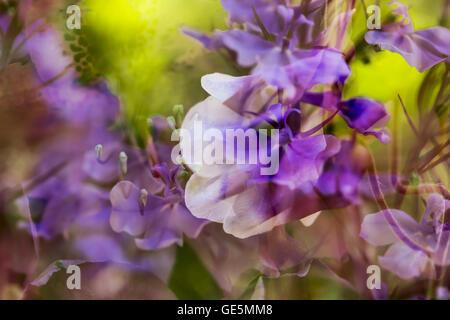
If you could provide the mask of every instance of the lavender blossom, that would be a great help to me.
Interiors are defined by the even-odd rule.
[[[363,222],[361,230],[361,237],[371,244],[377,246],[391,245],[384,256],[379,257],[380,265],[403,279],[410,279],[416,277],[423,276],[434,277],[434,266],[448,266],[450,263],[450,229],[449,224],[442,220],[443,216],[450,207],[450,202],[438,194],[432,194],[428,196],[427,206],[425,213],[420,223],[418,223],[405,212],[398,210],[385,210],[378,213],[366,216]],[[392,226],[387,217],[390,213],[397,224]]]
[[[110,196],[112,207],[110,222],[114,231],[119,232],[125,231],[136,238],[135,242],[138,247],[145,250],[155,250],[167,247],[175,243],[182,245],[183,237],[183,233],[190,237],[197,237],[203,227],[208,221],[193,217],[187,209],[184,203],[184,193],[177,180],[182,168],[178,167],[169,170],[165,165],[153,168],[156,173],[162,177],[166,184],[163,196],[149,193],[145,187],[141,185],[141,189],[131,182],[127,181],[122,181],[113,188]]]
[[[312,93],[308,92],[303,95],[302,101],[313,105],[320,106],[328,110],[338,112],[341,117],[346,121],[349,127],[354,129],[364,135],[372,135],[385,144],[390,143],[390,134],[387,128],[384,128],[390,119],[390,116],[387,111],[385,106],[379,102],[368,98],[362,97],[353,98],[345,101],[341,100],[341,96],[331,91],[320,93]]]
[[[271,230],[275,227],[319,211],[318,202],[310,202],[301,207],[295,206],[296,201],[300,199],[306,200],[308,196],[305,192],[312,192],[311,186],[319,177],[322,172],[325,161],[340,150],[340,141],[332,136],[320,135],[303,138],[295,137],[299,129],[288,119],[292,113],[283,111],[280,105],[274,105],[267,113],[255,118],[253,123],[260,123],[258,119],[279,118],[273,124],[281,130],[280,136],[286,137],[281,139],[281,156],[279,172],[272,176],[260,176],[258,165],[229,165],[223,166],[214,165],[190,166],[195,173],[188,182],[186,188],[186,202],[187,206],[194,216],[225,224],[223,230],[240,238],[245,238]],[[206,127],[219,128],[223,131],[227,128],[247,128],[242,126],[246,120],[214,98],[210,97],[192,108],[186,116],[181,129],[192,131],[195,121],[203,121]],[[231,116],[224,117],[225,113]]]
[[[392,12],[403,17],[402,21],[391,24],[384,27],[383,31],[370,31],[366,34],[365,39],[368,43],[379,46],[383,49],[401,54],[408,64],[416,68],[421,72],[426,70],[441,62],[450,62],[450,30],[444,27],[437,27],[421,30],[413,31],[413,24],[409,15],[407,6],[397,1],[393,1],[389,3],[398,6]]]
[[[296,100],[305,91],[318,84],[332,84],[336,82],[344,83],[350,74],[350,70],[345,61],[342,53],[334,49],[323,47],[319,47],[304,49],[298,48],[301,41],[297,36],[297,30],[304,24],[310,25],[314,24],[302,14],[303,6],[291,7],[273,2],[261,1],[252,5],[241,3],[237,1],[224,1],[224,7],[230,11],[232,21],[246,22],[249,27],[248,31],[241,30],[217,31],[213,36],[209,37],[194,31],[186,30],[187,34],[200,41],[208,48],[214,50],[225,48],[237,54],[237,62],[243,67],[253,67],[252,75],[262,78],[265,82],[278,88],[286,90],[288,99]],[[321,1],[315,1],[312,5],[321,4]],[[251,9],[253,17],[249,14]],[[258,16],[261,11],[262,17]]]

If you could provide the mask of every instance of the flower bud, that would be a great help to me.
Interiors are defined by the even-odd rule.
[[[145,189],[141,189],[140,192],[140,203],[145,207],[147,203],[148,195],[148,191]]]
[[[184,106],[180,104],[178,104],[173,107],[173,113],[175,116],[179,115],[184,116]]]
[[[103,147],[101,144],[99,144],[95,146],[95,154],[97,159],[100,160],[102,155]]]
[[[174,130],[176,129],[176,121],[174,117],[172,116],[168,116],[167,119],[166,119],[171,129]]]
[[[119,160],[120,168],[121,172],[125,175],[127,172],[127,163],[128,157],[126,153],[125,152],[121,152],[119,156]]]

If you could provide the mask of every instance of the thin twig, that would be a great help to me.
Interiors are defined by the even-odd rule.
[[[443,157],[433,162],[426,167],[421,170],[420,173],[422,173],[432,169],[433,168],[444,162],[445,162],[450,159],[450,153],[443,156]]]
[[[413,131],[418,138],[419,134],[417,129],[409,115],[401,97],[399,93],[398,96],[398,97],[400,101],[402,107],[408,122]]]

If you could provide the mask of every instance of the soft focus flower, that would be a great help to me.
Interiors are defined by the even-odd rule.
[[[421,72],[426,70],[441,62],[450,62],[450,30],[444,27],[437,27],[421,30],[413,31],[413,24],[409,15],[407,6],[397,1],[393,1],[389,3],[398,6],[392,12],[403,17],[402,21],[391,24],[384,27],[383,31],[370,31],[365,35],[365,39],[369,44],[378,45],[383,49],[401,54],[408,64],[415,67]]]
[[[245,238],[268,231],[275,227],[304,217],[320,210],[315,203],[309,202],[304,198],[305,203],[302,207],[294,205],[294,201],[299,201],[306,190],[312,191],[311,186],[319,177],[322,172],[325,161],[339,151],[340,143],[338,139],[332,136],[320,135],[302,138],[297,137],[299,123],[294,120],[299,113],[284,112],[280,105],[273,105],[266,114],[254,119],[255,123],[260,123],[262,119],[274,119],[269,121],[280,130],[281,146],[273,145],[269,148],[280,148],[280,162],[279,171],[271,176],[261,176],[259,165],[205,165],[199,166],[191,165],[194,174],[188,182],[186,188],[186,202],[187,206],[195,216],[224,224],[225,231],[241,238]],[[192,108],[186,116],[181,129],[192,132],[196,121],[202,121],[206,127],[212,127],[220,130],[241,128],[248,129],[244,125],[249,122],[214,98],[210,97]],[[182,153],[187,151],[181,143]],[[226,113],[231,116],[225,118]],[[250,150],[255,153],[259,150]]]
[[[148,192],[145,185],[140,185],[140,189],[130,181],[122,181],[113,188],[110,196],[112,207],[110,222],[114,231],[119,232],[125,231],[136,238],[136,244],[139,248],[147,250],[155,250],[167,247],[175,243],[182,245],[183,237],[183,233],[190,237],[197,237],[203,227],[208,221],[194,218],[184,205],[184,192],[178,181],[178,177],[181,172],[182,168],[178,166],[169,170],[165,164],[152,169],[165,183],[164,195],[160,196]]]
[[[335,207],[344,206],[347,204],[357,204],[360,200],[360,188],[366,169],[368,160],[367,159],[368,155],[366,150],[360,146],[355,145],[354,141],[343,140],[341,143],[341,149],[339,153],[329,159],[325,164],[323,173],[320,176],[316,183],[317,190],[323,198],[323,201],[330,203]]]
[[[299,28],[304,24],[313,24],[302,14],[303,6],[290,7],[274,2],[261,1],[253,4],[255,9],[254,11],[251,4],[240,3],[236,1],[225,1],[224,5],[231,15],[232,21],[243,22],[245,18],[253,27],[246,31],[242,30],[218,31],[210,37],[188,30],[184,30],[187,34],[202,42],[207,48],[214,50],[225,48],[237,54],[237,62],[243,67],[253,67],[252,75],[258,76],[265,80],[267,84],[286,90],[288,99],[296,99],[306,90],[318,84],[331,84],[338,82],[343,83],[350,74],[350,70],[345,61],[342,53],[334,49],[323,47],[317,47],[305,49],[298,48],[300,40],[297,36]],[[260,26],[254,20],[261,11]],[[272,39],[267,39],[267,32],[271,34]],[[322,4],[321,1],[315,1],[313,5],[318,3]],[[257,31],[264,29],[263,33]]]
[[[49,125],[60,126],[59,135],[51,139],[39,149],[40,154],[34,169],[35,177],[22,184],[27,191],[25,195],[30,201],[31,211],[38,234],[49,239],[65,231],[79,216],[97,214],[108,204],[108,193],[104,188],[94,185],[118,180],[118,170],[109,177],[101,176],[101,168],[89,166],[88,160],[94,153],[94,147],[98,144],[119,143],[120,136],[108,128],[114,123],[119,112],[119,101],[110,93],[105,84],[100,83],[90,86],[83,86],[76,83],[76,72],[70,62],[69,56],[63,56],[62,41],[55,30],[48,28],[37,33],[26,42],[26,48],[31,59],[38,78],[44,84],[41,90],[43,99],[48,103],[49,113]],[[115,158],[113,162],[115,167],[119,167]],[[23,199],[19,199],[23,208]]]
[[[90,85],[83,85],[77,81],[77,72],[72,62],[71,56],[63,54],[64,48],[63,38],[53,28],[47,28],[35,34],[26,43],[26,47],[27,51],[30,56],[39,79],[45,85],[41,90],[42,97],[46,100],[50,109],[61,118],[73,125],[90,129],[92,139],[98,138],[96,135],[101,134],[103,143],[106,143],[104,133],[112,123],[113,124],[119,114],[119,102],[117,97],[113,96],[104,83],[100,82]],[[95,144],[88,147],[94,148]]]
[[[442,221],[444,214],[450,207],[450,202],[437,194],[430,194],[428,198],[426,210],[421,222],[417,223],[413,218],[403,211],[397,210],[385,210],[378,213],[366,216],[363,222],[361,230],[361,236],[368,242],[376,246],[380,246],[391,245],[384,256],[379,256],[379,261],[381,265],[403,279],[408,279],[421,276],[434,276],[428,273],[430,266],[448,266],[450,263],[450,228],[447,222]]]
[[[446,119],[447,73],[411,79],[419,98],[408,102],[407,120],[417,139],[409,139],[401,131],[405,122],[397,118],[391,147],[390,142],[388,101],[392,96],[374,92],[383,102],[355,94],[368,88],[358,86],[361,74],[371,74],[377,66],[367,58],[368,43],[402,55],[410,65],[422,72],[440,63],[449,64],[450,32],[441,26],[415,31],[406,6],[392,0],[394,21],[366,33],[362,3],[341,0],[223,0],[219,2],[228,15],[227,29],[204,33],[185,28],[181,31],[221,55],[222,59],[172,48],[170,35],[158,37],[166,26],[157,23],[143,35],[135,35],[137,17],[148,8],[152,20],[165,24],[178,0],[152,5],[123,1],[116,13],[127,22],[123,35],[102,39],[89,22],[79,30],[64,29],[65,7],[54,1],[0,1],[0,97],[6,108],[0,139],[2,152],[0,198],[0,298],[187,298],[260,299],[287,298],[448,299],[448,276],[450,240],[448,179],[445,175],[448,156],[445,125],[433,126],[432,118]],[[167,87],[162,96],[181,87],[169,81],[212,64],[218,68],[201,78],[201,86],[210,96],[186,111],[180,103],[191,104],[202,96],[194,82],[188,96],[176,94],[173,111],[163,115],[148,114],[159,102],[149,99],[150,109],[141,103],[148,95],[148,90],[135,90],[136,81],[151,91],[156,81]],[[134,58],[109,53],[131,34],[132,51],[151,40],[156,59],[150,64],[164,76],[142,74],[124,78],[123,70],[136,67]],[[379,265],[406,281],[383,275],[375,289],[370,287],[370,257],[376,252]],[[70,265],[82,266],[82,290],[66,290],[67,270]],[[428,197],[422,221],[399,209],[419,207],[425,193]],[[392,201],[403,207],[367,215],[361,213],[378,204],[384,209]],[[169,69],[158,47],[162,45],[176,57]],[[111,14],[95,20],[107,28],[114,25]],[[175,18],[201,27],[189,13]],[[200,14],[213,23],[224,14],[218,11],[211,16]],[[348,82],[352,64],[355,68],[355,78]],[[445,25],[445,10],[438,24]],[[101,1],[87,1],[96,8]]]

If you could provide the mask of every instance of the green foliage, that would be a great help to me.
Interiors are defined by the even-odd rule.
[[[169,287],[179,299],[218,299],[222,298],[223,294],[220,288],[194,251],[187,243],[184,243],[183,247],[177,247],[176,256],[176,260],[169,283]]]
[[[124,118],[136,132],[138,140],[144,140],[147,134],[146,130],[138,129],[146,126],[140,124],[151,115],[158,114],[168,115],[175,104],[183,104],[189,107],[206,97],[206,93],[200,87],[200,76],[212,72],[231,72],[225,61],[219,56],[213,53],[208,53],[200,44],[181,33],[181,26],[193,27],[208,32],[216,28],[225,29],[226,12],[221,7],[219,1],[213,0],[147,0],[110,0],[107,5],[101,0],[85,0],[80,3],[87,11],[82,30],[86,37],[89,53],[93,59],[93,65],[106,79],[112,90],[121,100],[124,110]]]

